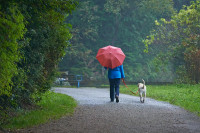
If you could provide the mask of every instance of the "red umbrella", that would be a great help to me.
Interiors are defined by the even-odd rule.
[[[101,65],[105,67],[112,68],[112,69],[118,66],[122,65],[123,62],[125,58],[125,55],[121,49],[121,48],[116,47],[112,46],[109,45],[109,46],[104,47],[99,49],[97,54],[96,57],[98,61],[99,61]]]

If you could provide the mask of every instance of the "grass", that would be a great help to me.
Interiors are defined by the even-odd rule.
[[[200,116],[200,85],[147,85],[147,97],[149,97],[157,100],[169,102],[171,104],[179,106]],[[123,84],[121,87],[120,85],[120,93],[130,94],[133,95]],[[135,85],[128,85],[129,88],[134,92],[138,91],[137,90],[137,86]]]
[[[16,113],[19,114],[15,117],[8,120],[9,122],[5,125],[3,125],[3,128],[8,129],[17,129],[31,127],[35,125],[39,125],[40,124],[45,123],[53,119],[57,119],[60,118],[65,115],[69,115],[73,114],[74,110],[77,105],[76,101],[74,101],[74,99],[69,96],[62,94],[51,92],[50,91],[41,96],[43,97],[41,101],[36,105],[40,105],[40,109],[29,111],[20,110]]]

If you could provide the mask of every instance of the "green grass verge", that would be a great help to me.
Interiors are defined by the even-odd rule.
[[[147,97],[150,97],[157,100],[169,102],[171,104],[179,106],[200,116],[200,85],[147,85]],[[120,85],[120,93],[123,93],[133,95],[123,84],[121,87]],[[135,85],[128,85],[129,88],[134,92],[138,91],[137,90],[137,86]]]
[[[42,97],[42,99],[37,105],[41,106],[40,107],[40,109],[30,111],[26,111],[22,110],[17,112],[18,115],[15,117],[8,120],[9,122],[5,125],[3,125],[3,128],[8,129],[16,129],[25,128],[40,124],[45,123],[53,119],[57,119],[65,115],[69,115],[73,114],[74,110],[77,105],[77,103],[72,97],[62,94],[56,93],[49,91],[50,92],[46,92]]]

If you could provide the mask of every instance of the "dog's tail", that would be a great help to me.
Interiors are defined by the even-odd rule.
[[[143,84],[143,88],[144,90],[145,82],[142,78]]]

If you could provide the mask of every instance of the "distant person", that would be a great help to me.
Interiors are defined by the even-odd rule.
[[[123,67],[123,65],[121,65],[113,69],[109,68],[108,69],[108,75],[110,86],[110,96],[111,102],[114,102],[114,96],[116,99],[117,104],[119,101],[119,91],[120,79],[124,78],[125,77]],[[105,69],[107,69],[106,66]]]

